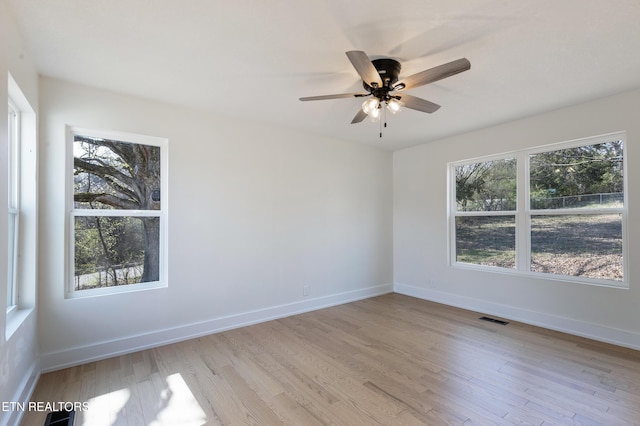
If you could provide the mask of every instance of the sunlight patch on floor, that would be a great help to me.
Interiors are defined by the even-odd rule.
[[[89,409],[83,413],[83,425],[91,426],[96,425],[111,425],[115,424],[120,411],[124,408],[130,397],[130,389],[120,389],[115,391],[92,398],[88,401],[89,405]]]
[[[195,397],[180,374],[176,373],[166,377],[167,388],[162,394],[163,398],[168,398],[167,404],[162,410],[158,412],[157,418],[148,425],[150,426],[173,425],[178,424],[182,426],[198,426],[206,424],[206,415],[198,403]]]
[[[192,426],[201,426],[207,423],[206,415],[181,375],[177,373],[170,375],[163,379],[159,375],[157,381],[144,381],[133,384],[131,388],[124,388],[91,398],[88,402],[88,409],[79,413],[79,424],[86,426],[112,426],[125,423],[143,423],[147,426],[164,426],[169,425]]]

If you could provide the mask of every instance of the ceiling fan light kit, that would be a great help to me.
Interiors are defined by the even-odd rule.
[[[376,98],[369,98],[362,103],[362,111],[369,115],[373,114],[377,112],[380,106],[380,101]]]
[[[363,102],[361,108],[351,122],[353,124],[361,122],[368,116],[374,121],[380,118],[383,105],[394,114],[404,107],[426,113],[434,113],[440,106],[427,100],[406,94],[401,91],[425,85],[451,76],[470,69],[470,62],[465,58],[459,59],[412,75],[400,80],[401,63],[396,60],[389,58],[383,58],[371,60],[364,51],[347,51],[346,55],[362,79],[362,83],[366,92],[304,97],[300,97],[301,101],[323,100],[345,98],[371,97]]]
[[[387,103],[387,109],[394,114],[400,111],[402,107],[404,104],[400,101],[396,99],[390,99]]]

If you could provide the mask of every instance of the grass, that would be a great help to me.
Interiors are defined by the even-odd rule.
[[[515,250],[502,251],[489,249],[483,250],[472,249],[470,250],[462,250],[457,256],[457,262],[483,265],[488,266],[493,266],[507,268],[515,268]]]
[[[622,234],[620,214],[609,215],[581,215],[533,216],[531,226],[531,271],[564,275],[616,280],[623,280],[622,243]],[[457,262],[511,268],[515,267],[515,224],[513,216],[497,216],[493,217],[459,217],[456,223],[457,235]]]

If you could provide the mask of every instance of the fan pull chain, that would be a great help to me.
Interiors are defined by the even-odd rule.
[[[382,104],[381,102],[380,107],[382,110],[382,114],[383,116],[380,121],[379,124],[380,129],[379,138],[382,138],[382,132],[383,120],[384,122],[384,128],[388,127],[387,126],[386,117],[386,108],[382,108]]]

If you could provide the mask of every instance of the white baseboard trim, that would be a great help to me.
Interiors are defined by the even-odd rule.
[[[40,365],[36,359],[29,368],[16,392],[10,401],[23,403],[25,404],[30,401],[40,376]],[[21,422],[24,415],[24,411],[18,410],[12,410],[3,413],[7,415],[5,419],[0,416],[0,425],[7,426],[18,426]]]
[[[99,343],[41,354],[42,373],[44,373],[124,354],[173,343],[245,326],[316,310],[394,292],[392,283],[377,286],[294,302],[190,324]]]
[[[487,301],[425,288],[395,283],[394,292],[401,294],[486,314],[545,328],[616,345],[633,349],[640,350],[640,333],[608,327],[573,319],[495,303]]]

